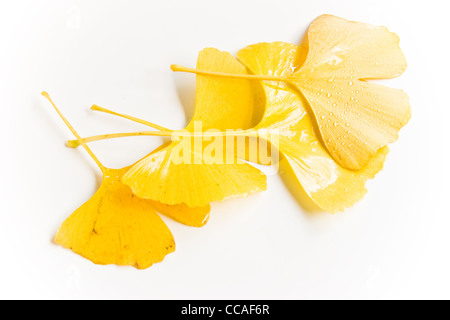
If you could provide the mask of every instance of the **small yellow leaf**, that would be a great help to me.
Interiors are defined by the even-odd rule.
[[[173,149],[178,145],[174,143],[158,152],[151,155],[140,161],[136,168],[132,168],[126,174],[122,181],[131,187],[134,193],[143,198],[158,201],[166,204],[175,205],[183,203],[190,207],[202,207],[213,201],[220,201],[235,196],[244,196],[248,194],[264,190],[266,186],[265,176],[257,169],[246,163],[222,164],[205,164],[206,157],[201,158],[193,151],[194,159],[200,159],[201,164],[190,163],[176,162],[173,158],[176,153]]]
[[[166,255],[175,250],[175,243],[171,232],[155,211],[153,204],[134,195],[129,188],[119,181],[128,168],[117,170],[109,169],[105,172],[102,184],[94,196],[73,213],[60,227],[55,238],[56,243],[70,249],[97,264],[110,264],[134,266],[139,269],[146,269],[154,263],[162,261]]]

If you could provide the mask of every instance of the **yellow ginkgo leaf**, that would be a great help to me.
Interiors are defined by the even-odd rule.
[[[299,88],[310,105],[325,145],[335,160],[343,166],[355,170],[363,168],[371,156],[375,155],[379,149],[398,139],[398,131],[410,120],[410,107],[408,97],[403,91],[369,83],[364,79],[383,79],[396,77],[406,69],[406,60],[399,46],[399,38],[384,27],[379,27],[347,20],[329,15],[322,15],[311,23],[303,45],[308,48],[307,58],[300,68],[289,77],[291,82]]]
[[[111,264],[133,266],[139,269],[144,269],[149,267],[154,263],[162,261],[167,254],[175,251],[175,242],[170,231],[158,215],[150,202],[139,198],[132,193],[130,188],[121,183],[120,179],[127,168],[120,170],[106,169],[101,186],[94,195],[63,222],[56,235],[55,242],[75,252],[97,264]]]
[[[223,157],[207,149],[215,142],[223,146],[225,137],[221,136],[210,137],[213,141],[209,144],[203,137],[193,138],[189,136],[181,141],[174,141],[169,145],[137,162],[122,178],[122,182],[129,186],[137,196],[170,205],[185,204],[189,207],[202,207],[213,201],[221,201],[230,197],[243,196],[266,189],[266,178],[264,174],[252,166],[241,161],[233,154],[231,163],[216,160],[226,158],[226,151],[223,149]],[[245,129],[251,126],[254,113],[253,93],[248,80],[238,80],[198,76],[196,81],[195,112],[193,118],[185,130],[188,136],[192,133],[201,133],[206,130]],[[231,73],[246,74],[246,69],[231,54],[211,48],[201,50],[198,59],[198,67],[204,70],[218,70]]]
[[[351,206],[366,194],[365,181],[372,178],[382,169],[387,149],[383,148],[373,157],[369,160],[368,164],[359,171],[355,171],[344,168],[335,162],[321,143],[314,130],[313,122],[300,96],[288,85],[278,81],[262,81],[262,85],[266,96],[266,111],[260,123],[254,128],[262,137],[266,131],[270,133],[271,142],[276,145],[289,164],[298,181],[309,196],[320,208],[329,212],[335,212]],[[297,68],[305,53],[305,48],[281,42],[263,43],[249,46],[239,51],[237,55],[239,60],[244,63],[255,75],[290,76]]]
[[[403,91],[369,83],[366,79],[379,79],[392,78],[401,74],[406,68],[405,58],[400,49],[398,36],[384,28],[351,21],[329,15],[324,15],[317,18],[310,26],[302,46],[307,49],[298,59],[297,69],[277,75],[268,73],[256,76],[231,74],[226,72],[187,68],[172,64],[172,70],[238,79],[254,79],[284,82],[296,88],[306,100],[313,115],[312,119],[317,126],[323,143],[336,162],[347,169],[358,170],[363,168],[371,157],[377,154],[378,150],[397,140],[399,130],[410,120],[411,112],[408,97]]]
[[[124,173],[128,171],[129,167],[121,169],[111,169],[104,167],[93,153],[54,104],[47,93],[42,94],[48,99],[66,124],[98,165],[103,174],[103,180],[98,192],[66,219],[59,229],[55,237],[55,242],[75,252],[97,264],[106,264],[129,265],[141,269],[147,268],[154,263],[162,261],[166,255],[175,250],[175,242],[170,231],[158,215],[155,209],[179,221],[189,225],[201,226],[208,220],[210,207],[192,209],[185,206],[169,206],[138,198],[129,188],[120,181]]]

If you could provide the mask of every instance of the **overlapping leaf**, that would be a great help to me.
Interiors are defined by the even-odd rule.
[[[103,166],[45,93],[61,117],[77,138],[73,145],[82,145],[97,163],[103,174],[102,184],[94,196],[79,208],[62,224],[54,241],[99,264],[129,265],[141,269],[163,260],[166,255],[174,251],[175,243],[172,234],[156,212],[162,213],[182,223],[192,226],[202,226],[208,220],[211,202],[266,190],[266,177],[260,171],[238,158],[236,145],[229,149],[223,131],[231,129],[247,129],[244,133],[227,135],[234,139],[238,136],[270,142],[286,160],[296,179],[308,196],[322,209],[331,212],[340,211],[361,199],[366,192],[365,183],[381,170],[388,151],[387,145],[397,139],[399,131],[410,119],[410,108],[407,95],[402,91],[373,84],[366,80],[394,78],[406,69],[406,61],[399,47],[399,38],[385,28],[354,22],[324,14],[312,22],[301,46],[279,42],[251,45],[237,52],[240,63],[228,53],[211,48],[200,51],[196,70],[177,66],[174,70],[197,73],[194,117],[184,130],[173,131],[132,117],[126,117],[162,131],[147,133],[153,135],[166,135],[174,132],[173,141],[165,144],[131,166],[121,169],[110,169]],[[245,153],[243,158],[259,162],[258,155]],[[134,135],[130,133],[96,137],[90,141],[108,137]],[[265,107],[263,114],[259,117],[261,104]],[[259,122],[255,127],[253,121],[258,118]],[[218,134],[208,135],[212,129]],[[210,146],[226,148],[220,150]]]
[[[131,187],[133,193],[142,198],[155,200],[165,204],[174,205],[183,203],[190,207],[204,206],[213,201],[220,201],[231,197],[244,196],[250,193],[266,190],[266,177],[256,168],[239,160],[234,155],[232,163],[226,163],[217,160],[216,155],[205,152],[206,141],[200,137],[201,148],[194,149],[195,138],[184,138],[187,144],[183,146],[183,141],[176,141],[139,161],[122,178],[123,183]],[[186,133],[194,133],[195,123],[201,123],[202,131],[210,129],[246,129],[251,123],[254,111],[253,94],[248,80],[234,80],[202,76],[198,76],[196,83],[196,100],[194,117],[186,128]],[[213,49],[205,49],[199,53],[197,66],[205,70],[218,70],[231,73],[246,74],[245,68],[228,53]],[[223,139],[223,137],[217,137],[211,139]]]
[[[307,49],[299,58],[298,68],[287,75],[264,74],[252,79],[279,81],[290,84],[306,99],[314,121],[323,142],[335,161],[344,167],[353,170],[360,170],[366,165],[369,159],[377,153],[379,149],[398,139],[398,131],[409,121],[411,114],[408,96],[401,90],[393,89],[367,82],[368,79],[383,79],[395,77],[402,73],[406,67],[406,61],[400,49],[398,37],[383,27],[378,27],[356,22],[351,22],[344,19],[324,14],[312,22],[302,46]],[[238,79],[251,77],[222,72],[187,68],[172,64],[172,70]]]
[[[147,268],[154,263],[162,261],[166,255],[175,250],[175,242],[170,231],[154,209],[164,214],[187,225],[200,226],[206,222],[209,216],[210,207],[189,208],[185,205],[170,206],[152,201],[140,199],[125,185],[120,181],[124,173],[128,171],[129,167],[121,169],[110,169],[103,166],[51,100],[48,94],[44,92],[43,95],[48,98],[63,120],[99,166],[103,174],[102,184],[95,194],[64,221],[55,237],[55,242],[83,256],[97,264],[106,264],[129,265],[141,269]]]

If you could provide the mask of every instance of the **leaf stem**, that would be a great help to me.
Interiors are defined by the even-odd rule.
[[[247,136],[249,137],[257,135],[257,131],[251,129],[246,130],[237,131],[205,132],[190,132],[186,130],[168,131],[144,131],[124,133],[117,133],[107,134],[92,136],[76,140],[70,140],[66,143],[68,147],[75,148],[85,143],[108,139],[125,137],[140,136],[158,136],[178,138],[179,137],[227,137],[231,136],[235,137],[242,136]]]
[[[211,76],[230,78],[238,79],[257,80],[278,81],[285,82],[289,81],[286,78],[277,76],[262,75],[240,74],[236,74],[217,72],[201,70],[194,69],[174,64],[170,66],[173,72],[181,72],[192,73],[200,75]]]
[[[107,169],[99,160],[92,151],[83,140],[70,123],[60,111],[56,106],[50,97],[48,93],[44,91],[44,92],[40,93],[49,101],[66,125],[75,136],[80,145],[82,145],[91,157],[96,163],[102,172],[102,173],[106,173]]]
[[[145,120],[140,119],[129,115],[118,113],[99,106],[97,105],[93,105],[90,110],[98,111],[110,114],[124,118],[141,124],[146,125],[160,131],[173,131],[171,130],[166,128],[150,122]]]

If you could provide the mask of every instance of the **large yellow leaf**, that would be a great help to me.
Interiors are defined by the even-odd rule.
[[[266,111],[259,125],[254,128],[262,137],[267,136],[287,160],[298,181],[309,196],[316,204],[324,210],[331,212],[342,211],[345,207],[349,207],[362,198],[366,192],[365,185],[366,180],[373,178],[382,168],[388,148],[381,149],[360,171],[353,171],[345,168],[336,163],[321,143],[319,138],[314,130],[314,124],[302,99],[292,87],[282,82],[272,81],[262,81],[262,85],[264,90],[266,103]],[[255,75],[268,75],[289,77],[298,67],[305,55],[305,48],[281,42],[263,43],[249,46],[239,51],[237,56]]]
[[[379,149],[398,139],[398,131],[409,121],[411,113],[408,97],[403,91],[369,83],[365,79],[384,79],[399,76],[406,68],[406,60],[399,46],[399,37],[385,28],[351,21],[329,15],[323,15],[312,21],[303,44],[308,51],[304,63],[288,77],[289,81],[299,88],[308,102],[312,111],[324,144],[335,160],[344,167],[355,170],[363,168],[369,159],[376,154]]]
[[[214,201],[220,201],[230,197],[243,196],[266,189],[266,177],[258,170],[252,166],[237,159],[235,155],[232,155],[232,163],[223,163],[217,161],[216,154],[206,153],[209,143],[201,137],[192,138],[188,137],[181,141],[176,141],[139,161],[122,177],[122,182],[131,187],[132,191],[141,198],[149,199],[170,205],[185,204],[189,207],[200,207]],[[186,133],[199,133],[211,129],[223,130],[228,129],[246,129],[250,127],[254,116],[253,92],[248,80],[237,80],[203,76],[198,76],[196,83],[196,93],[195,112],[193,118],[186,128]],[[200,52],[198,59],[197,66],[205,70],[213,70],[241,74],[246,74],[246,69],[229,54],[209,47]],[[212,139],[222,144],[225,138],[219,136]],[[201,130],[194,129],[200,124]],[[194,148],[199,142],[200,148]],[[222,159],[225,158],[226,150]],[[186,141],[190,143],[184,145]]]

